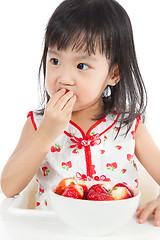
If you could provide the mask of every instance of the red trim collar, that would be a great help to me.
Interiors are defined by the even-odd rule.
[[[84,140],[86,140],[90,139],[91,135],[90,134],[92,130],[102,122],[104,121],[104,122],[106,121],[106,117],[103,118],[99,120],[94,124],[93,124],[87,132],[86,136],[84,132],[76,123],[75,123],[71,120],[70,119],[70,124],[74,126],[75,128],[79,130],[82,136],[83,141]],[[104,131],[100,133],[99,133],[94,134],[99,136],[99,137],[105,133],[107,131],[113,127],[117,121],[119,117],[119,116],[118,114],[116,118],[111,125],[107,127]],[[66,131],[64,131],[65,134],[70,137],[72,137],[74,136],[70,136],[72,135]],[[76,138],[76,137],[75,135],[74,138],[78,140],[80,138]]]

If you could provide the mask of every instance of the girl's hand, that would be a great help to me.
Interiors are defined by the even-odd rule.
[[[67,92],[67,94],[65,89],[61,89],[61,90],[54,94],[50,99],[45,109],[44,115],[39,126],[38,131],[44,139],[48,144],[53,144],[53,142],[59,135],[63,133],[64,130],[69,122],[71,118],[72,111],[76,100],[76,96],[71,91]]]
[[[150,215],[154,213],[155,214],[154,219],[154,225],[158,227],[160,227],[160,195],[159,195],[156,200],[154,200],[143,205],[138,207],[136,214],[136,217],[139,218],[139,223],[142,224],[146,221],[149,216]]]

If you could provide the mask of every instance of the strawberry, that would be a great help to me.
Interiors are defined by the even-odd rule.
[[[108,170],[110,170],[115,171],[113,170],[117,168],[117,163],[115,162],[112,163],[110,164],[111,163],[107,163],[106,166]]]
[[[45,198],[44,204],[47,206],[47,200]]]
[[[114,199],[109,195],[109,194],[101,192],[102,193],[98,192],[90,191],[92,192],[89,192],[87,196],[87,200],[102,201],[109,201]]]
[[[121,150],[122,146],[117,145],[117,146],[114,147],[118,150]]]
[[[128,161],[131,161],[134,156],[135,155],[127,154],[127,157]]]
[[[61,167],[66,170],[68,171],[72,166],[72,165],[71,161],[67,161],[69,162],[62,162]]]
[[[66,92],[65,94],[69,92],[71,90],[66,89],[65,88]]]
[[[44,167],[46,166],[42,167],[43,175],[44,176],[48,176],[49,171],[50,172],[48,168],[49,167]]]
[[[40,202],[36,202],[37,207],[40,206]]]
[[[105,150],[100,150],[101,154],[104,154],[105,152]]]
[[[62,195],[62,194],[67,186],[73,183],[76,184],[76,181],[72,178],[64,178],[66,179],[62,179],[59,183],[56,189],[55,193],[61,195]]]
[[[88,193],[92,192],[103,193],[107,193],[108,195],[108,193],[107,189],[100,184],[96,184],[92,186],[91,186],[88,191]]]
[[[130,198],[134,196],[133,192],[129,187],[122,183],[119,183],[115,185],[111,191],[110,195],[112,196],[114,200],[120,200]]]
[[[104,137],[104,141],[106,141],[108,139],[105,135]]]
[[[78,199],[82,199],[84,195],[83,187],[77,184],[73,183],[72,183],[66,187],[62,195],[62,196],[72,198]]]
[[[72,152],[72,153],[76,154],[80,153],[76,150],[78,149],[74,149]]]
[[[109,195],[107,189],[100,184],[96,184],[92,186],[91,186],[88,191],[86,195],[86,199],[89,200],[102,201],[109,200],[113,200]]]
[[[61,150],[61,146],[56,144],[54,144],[56,145],[51,147],[51,152],[54,152],[52,153],[56,152],[60,152]]]
[[[132,131],[131,133],[133,137],[131,138],[135,139],[135,135],[136,131]]]
[[[84,198],[85,200],[88,192],[88,188],[85,181],[83,180],[77,180],[77,184],[81,186],[83,188],[84,194]]]
[[[127,170],[128,169],[123,169],[120,171],[124,174]]]

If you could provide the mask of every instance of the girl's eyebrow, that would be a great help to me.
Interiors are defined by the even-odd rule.
[[[93,56],[91,56],[84,54],[80,55],[78,55],[74,57],[74,60],[78,60],[82,59],[95,61],[96,63],[97,59]],[[48,50],[49,54],[53,54],[57,55],[61,57],[61,53],[53,49],[50,49]]]
[[[77,55],[79,56],[75,56],[74,59],[77,60],[84,59],[82,60],[86,59],[84,60],[89,60],[97,62],[97,60],[94,56],[84,55]]]
[[[48,53],[50,54],[54,54],[60,56],[61,56],[61,54],[55,50],[51,49],[48,49]]]

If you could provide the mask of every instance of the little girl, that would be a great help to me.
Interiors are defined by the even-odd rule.
[[[4,193],[7,197],[12,197],[22,191],[35,175],[37,183],[36,204],[37,209],[51,209],[49,194],[50,187],[56,184],[63,178],[72,177],[85,180],[95,180],[121,182],[138,188],[138,175],[135,156],[159,185],[160,183],[160,152],[153,142],[143,123],[146,106],[146,92],[138,66],[134,47],[131,23],[125,10],[114,0],[64,0],[51,16],[46,29],[44,48],[40,68],[39,77],[42,69],[44,77],[42,104],[40,109],[31,111],[25,124],[17,147],[4,167],[1,177],[1,186]],[[154,224],[160,227],[160,195],[157,199],[144,206],[140,206],[137,212],[138,222],[143,224],[150,214],[155,213]]]

